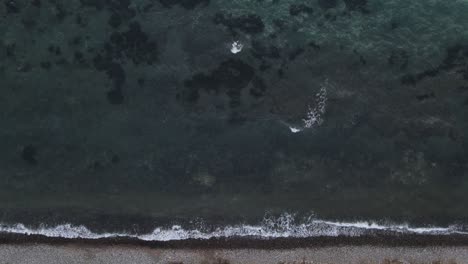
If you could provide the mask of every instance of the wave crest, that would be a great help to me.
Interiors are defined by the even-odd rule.
[[[12,225],[4,224],[0,224],[0,232],[4,233],[34,235],[40,235],[48,237],[96,239],[104,238],[121,237],[134,238],[146,241],[168,241],[192,239],[202,239],[236,237],[249,237],[261,239],[278,238],[302,238],[326,236],[358,236],[371,234],[388,232],[409,234],[442,235],[461,234],[468,235],[468,232],[463,230],[458,226],[453,225],[448,227],[411,227],[407,224],[397,225],[384,225],[373,222],[362,221],[360,222],[337,222],[314,219],[310,217],[305,220],[301,223],[296,220],[293,214],[284,214],[278,217],[265,217],[260,225],[231,225],[215,228],[209,232],[202,229],[186,229],[179,225],[174,225],[169,228],[157,227],[151,233],[147,234],[111,233],[96,233],[81,225],[64,224],[51,227],[42,226],[38,228],[30,228],[22,224],[16,224]]]

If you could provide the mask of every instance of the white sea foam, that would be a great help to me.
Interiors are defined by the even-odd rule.
[[[292,126],[285,122],[280,120],[280,122],[287,126],[292,133],[298,133],[304,130],[304,129],[308,129],[320,126],[324,121],[323,117],[326,111],[326,104],[328,99],[327,96],[327,89],[330,89],[332,86],[327,79],[320,85],[320,90],[316,93],[315,98],[315,103],[313,106],[309,106],[306,114],[306,118],[302,119],[303,125],[299,126]]]
[[[302,131],[304,129],[290,126],[288,126],[291,132],[294,133],[298,133]]]
[[[194,239],[203,239],[233,237],[249,237],[261,239],[276,238],[302,238],[324,236],[358,236],[385,231],[410,234],[445,235],[456,234],[461,234],[468,235],[468,233],[456,226],[442,227],[411,227],[407,225],[384,225],[373,222],[336,222],[312,219],[307,220],[302,223],[297,223],[292,215],[286,214],[276,218],[265,218],[261,224],[257,225],[241,225],[220,227],[210,231],[206,231],[194,229],[185,229],[179,225],[175,225],[170,228],[157,227],[151,233],[142,235],[121,233],[96,233],[91,231],[86,227],[81,225],[77,226],[69,224],[60,225],[53,227],[49,227],[29,228],[22,224],[8,225],[0,224],[0,232],[7,233],[33,235],[42,235],[48,237],[77,238],[94,239],[116,237],[122,237],[135,238],[146,241],[164,241]]]
[[[320,90],[317,92],[316,97],[316,104],[313,108],[309,106],[309,109],[307,113],[307,117],[303,120],[304,124],[304,128],[311,128],[316,126],[320,126],[323,122],[323,115],[325,114],[327,98],[327,90],[331,86],[327,79],[325,82],[321,84]]]
[[[234,41],[231,45],[231,50],[230,48],[231,53],[236,54],[242,51],[243,47],[243,44],[239,41]]]

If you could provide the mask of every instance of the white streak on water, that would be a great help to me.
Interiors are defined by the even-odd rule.
[[[459,230],[454,226],[450,226],[446,228],[442,227],[411,227],[408,225],[380,225],[376,223],[372,222],[352,222],[348,223],[344,222],[332,222],[328,221],[316,220],[315,222],[319,223],[319,222],[327,225],[346,228],[354,228],[372,230],[377,230],[399,232],[404,233],[427,234],[468,234],[468,232],[463,232]]]
[[[302,131],[303,129],[290,126],[288,126],[291,132],[293,133],[297,133]]]
[[[81,225],[77,226],[69,224],[60,225],[53,227],[49,227],[29,228],[22,224],[8,225],[4,224],[0,224],[0,232],[4,233],[34,235],[42,235],[48,237],[77,238],[94,239],[116,237],[122,237],[135,238],[146,241],[164,241],[194,239],[203,239],[233,237],[251,237],[260,239],[277,238],[300,238],[324,236],[358,236],[366,234],[370,234],[381,231],[388,231],[400,233],[411,234],[441,235],[460,234],[468,235],[468,232],[461,231],[457,226],[441,227],[411,227],[407,225],[384,225],[373,222],[337,222],[318,220],[309,220],[304,223],[294,223],[294,217],[286,214],[274,219],[265,219],[260,225],[242,225],[221,227],[211,231],[204,231],[195,229],[191,230],[185,229],[180,226],[175,225],[170,228],[157,227],[151,233],[142,235],[121,233],[95,233],[91,231],[86,227]]]

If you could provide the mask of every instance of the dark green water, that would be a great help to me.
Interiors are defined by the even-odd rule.
[[[338,221],[372,220],[427,225],[466,224],[468,216],[468,0],[296,0],[141,0],[137,1],[115,0],[4,0],[0,8],[0,222],[9,224],[17,223],[54,225],[64,223],[81,224],[105,230],[147,230],[162,223],[185,222],[197,219],[217,224],[256,223],[267,213],[279,215],[285,212]]]

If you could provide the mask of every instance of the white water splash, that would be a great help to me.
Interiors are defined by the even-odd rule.
[[[231,50],[230,48],[231,53],[236,54],[242,51],[243,47],[243,44],[239,41],[234,41],[231,45]]]
[[[309,106],[306,114],[306,118],[302,119],[303,126],[292,126],[287,123],[283,122],[282,123],[288,126],[289,130],[293,133],[297,133],[301,132],[305,129],[307,129],[319,126],[324,122],[323,117],[326,111],[327,95],[327,89],[331,87],[331,85],[327,79],[321,84],[320,89],[315,96],[315,102],[313,107]]]
[[[94,233],[84,226],[76,226],[69,224],[60,225],[52,227],[29,228],[22,224],[8,225],[0,224],[0,232],[16,234],[37,235],[42,235],[48,237],[97,239],[101,238],[122,237],[135,238],[146,241],[169,241],[176,240],[221,238],[232,237],[249,237],[261,239],[278,238],[302,238],[324,236],[358,236],[377,232],[386,231],[409,234],[443,235],[458,234],[468,235],[468,232],[461,231],[457,226],[441,227],[411,227],[407,225],[383,225],[372,222],[336,222],[312,219],[307,220],[303,223],[297,223],[293,215],[285,214],[277,218],[265,218],[261,224],[257,225],[242,225],[221,227],[211,231],[204,231],[195,229],[191,230],[185,229],[180,226],[175,225],[170,228],[155,228],[152,233],[140,235],[121,233]]]
[[[321,125],[323,122],[323,117],[322,117],[325,112],[326,108],[325,110],[327,99],[327,89],[330,85],[327,79],[321,86],[319,91],[316,95],[316,100],[315,105],[313,108],[309,106],[309,109],[307,113],[307,117],[303,120],[304,124],[304,128],[312,128],[312,127]]]
[[[291,132],[294,133],[298,133],[302,131],[304,129],[290,126],[288,126]]]

